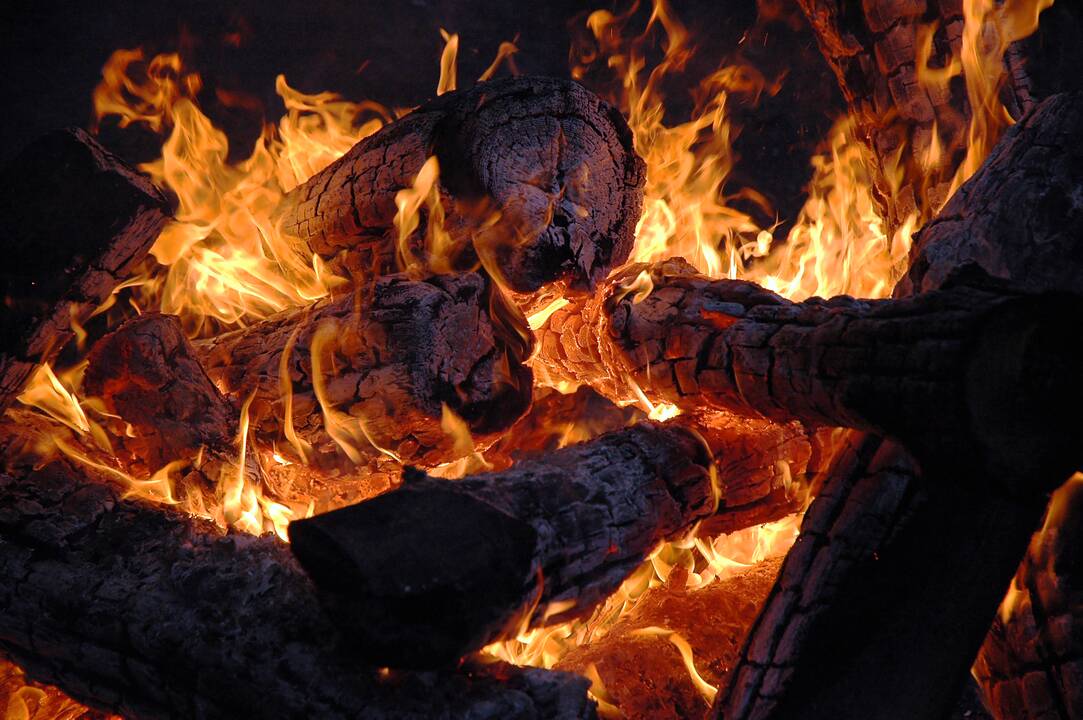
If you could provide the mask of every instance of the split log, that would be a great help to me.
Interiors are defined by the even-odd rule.
[[[1032,296],[961,286],[896,300],[812,299],[796,304],[749,282],[705,278],[680,259],[653,265],[632,265],[613,277],[606,292],[580,306],[568,306],[554,314],[541,334],[541,358],[551,376],[562,372],[581,382],[601,377],[610,393],[634,382],[647,396],[686,408],[714,407],[781,420],[795,418],[811,426],[840,426],[888,434],[916,448],[925,462],[956,462],[962,454],[1003,478],[1026,469],[1028,476],[1059,483],[1075,466],[1078,423],[1075,410],[1083,400],[1083,388],[1068,371],[1078,350],[1073,334],[1063,332],[1083,320],[1083,301],[1071,295]],[[650,289],[636,293],[630,289],[645,276]]]
[[[594,718],[584,679],[567,674],[506,666],[424,674],[382,672],[361,662],[317,602],[313,588],[284,545],[269,537],[224,534],[213,525],[164,508],[121,499],[113,488],[57,462],[21,477],[0,476],[0,654],[22,666],[32,679],[58,686],[82,703],[139,720],[182,717],[221,718],[516,718]]]
[[[525,627],[568,620],[585,615],[613,592],[661,541],[689,532],[702,520],[702,534],[727,532],[780,518],[803,508],[807,496],[805,476],[813,448],[799,424],[780,426],[760,420],[741,427],[716,418],[679,418],[664,424],[641,423],[580,444],[525,459],[506,470],[479,474],[449,483],[409,470],[400,489],[362,504],[290,524],[291,547],[323,592],[330,611],[356,638],[375,663],[412,667],[448,662]]]
[[[379,278],[369,287],[343,297],[322,301],[308,309],[287,312],[255,325],[196,344],[196,350],[209,376],[238,406],[254,393],[248,416],[257,438],[289,452],[291,432],[308,447],[305,460],[317,466],[349,465],[380,451],[430,466],[470,453],[440,424],[446,408],[462,419],[477,441],[483,441],[510,427],[529,408],[533,376],[521,363],[531,353],[530,342],[505,321],[507,310],[491,284],[476,272],[417,281],[398,275]],[[321,387],[336,413],[329,428],[316,393]]]
[[[1033,529],[1037,526],[1045,498],[1043,489],[1064,478],[1051,474],[1028,488],[1018,480],[1041,466],[1041,457],[1008,479],[966,468],[949,476],[926,467],[919,472],[905,451],[875,436],[857,436],[853,451],[840,454],[823,490],[807,514],[801,537],[788,557],[768,605],[749,636],[740,668],[714,708],[715,716],[730,719],[773,717],[833,718],[841,716],[898,718],[941,717],[964,677]],[[1022,284],[1030,273],[1055,278],[1057,263],[1073,263],[1074,254],[1044,254],[1035,250],[1059,231],[1054,221],[1039,223],[1022,254],[997,253],[997,246],[1013,247],[1012,226],[983,225],[984,212],[1007,213],[993,202],[978,212],[966,212],[951,236],[989,246],[984,257],[1000,256],[1007,266],[997,275]],[[1043,123],[1055,122],[1048,114],[1041,124],[1026,119],[1002,141],[1016,145],[1013,152],[1042,151]],[[984,273],[966,269],[942,274],[956,282],[989,280]],[[980,195],[968,191],[970,184],[984,182],[979,173],[960,191],[977,202]],[[987,183],[991,198],[1008,198],[1009,191]],[[914,281],[900,286],[900,296],[918,284]],[[1075,222],[1068,214],[1059,216],[1061,223]],[[1042,105],[1066,101],[1051,98]],[[1040,104],[1032,117],[1044,112]]]
[[[572,81],[540,78],[518,78],[492,81],[438,97],[357,144],[351,151],[286,196],[276,216],[284,232],[355,277],[406,269],[397,262],[396,193],[411,186],[428,157],[436,156],[440,169],[438,192],[445,215],[443,223],[460,268],[470,266],[480,254],[491,273],[497,270],[515,291],[531,292],[550,282],[565,281],[574,289],[589,289],[629,257],[642,204],[644,165],[632,149],[632,135],[620,113]],[[424,234],[428,217],[408,242],[410,255],[425,257]]]
[[[147,179],[105,149],[81,129],[53,132],[28,147],[0,174],[0,215],[3,219],[4,272],[0,272],[0,290],[6,306],[0,316],[0,411],[9,406],[39,363],[50,362],[75,335],[76,328],[140,265],[171,213],[163,194]]]

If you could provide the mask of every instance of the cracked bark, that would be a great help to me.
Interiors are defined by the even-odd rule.
[[[142,261],[171,214],[164,196],[149,180],[107,151],[83,130],[71,129],[47,135],[25,149],[0,175],[0,212],[4,228],[5,269],[0,275],[0,287],[7,307],[0,317],[0,411],[11,404],[39,363],[51,361],[74,336],[73,322],[82,323]]]
[[[286,196],[276,214],[285,233],[306,243],[307,248],[358,278],[397,269],[396,192],[411,187],[426,158],[434,155],[440,163],[439,195],[446,214],[445,226],[459,255],[458,265],[469,266],[481,254],[488,269],[501,275],[516,291],[531,292],[548,283],[565,280],[572,289],[589,289],[628,257],[642,203],[644,167],[632,148],[632,135],[620,113],[572,81],[538,78],[496,80],[434,99],[357,144],[351,151]],[[426,217],[408,243],[411,253],[423,257]]]
[[[297,436],[312,447],[308,461],[319,467],[351,466],[354,462],[328,432],[315,392],[312,343],[322,337],[324,345],[317,362],[328,400],[354,429],[361,427],[365,435],[348,439],[364,457],[378,454],[376,446],[407,460],[433,465],[460,457],[454,438],[440,426],[444,405],[464,420],[477,441],[484,442],[509,427],[530,407],[532,375],[521,363],[530,354],[530,343],[503,321],[503,312],[489,282],[476,272],[418,281],[400,275],[380,277],[365,289],[297,311],[290,311],[245,329],[196,343],[196,353],[213,382],[238,406],[254,393],[249,412],[256,438],[290,452],[283,419],[287,416],[280,369],[284,361],[289,373],[292,424]]]
[[[804,506],[803,486],[821,439],[805,437],[799,425],[756,427],[702,416],[678,418],[663,424],[644,422],[573,446],[524,458],[506,470],[477,474],[451,482],[408,471],[401,489],[361,504],[290,524],[291,547],[323,592],[330,614],[356,637],[376,664],[427,666],[447,662],[526,627],[561,622],[586,615],[618,588],[660,542],[687,533],[700,523],[700,533],[728,532],[782,517]],[[712,487],[711,464],[716,468],[716,487]]]
[[[895,300],[813,299],[794,304],[749,282],[707,279],[679,259],[650,266],[633,265],[612,278],[607,289],[581,306],[568,306],[555,314],[541,333],[541,359],[550,375],[572,379],[607,378],[606,390],[617,395],[633,380],[648,396],[686,409],[719,408],[780,421],[796,419],[810,426],[840,426],[891,435],[914,447],[924,461],[952,464],[962,453],[978,455],[984,469],[1006,478],[1020,467],[1032,466],[1028,478],[1065,475],[1075,458],[1073,409],[1083,397],[1083,389],[1065,371],[1078,349],[1065,329],[1083,319],[1083,301],[1068,295],[1034,296],[962,286]],[[642,272],[650,277],[651,290],[644,296],[627,290]]]
[[[382,673],[358,660],[353,646],[342,638],[316,599],[314,589],[285,546],[272,538],[222,533],[213,525],[164,508],[121,499],[115,489],[63,464],[56,462],[18,479],[0,474],[0,576],[0,654],[24,667],[31,678],[60,686],[85,705],[135,718],[304,718],[594,718],[583,678],[560,673],[503,666],[432,673]]]

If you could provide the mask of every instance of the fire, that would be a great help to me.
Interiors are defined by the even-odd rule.
[[[750,190],[728,195],[727,184],[734,162],[729,106],[735,96],[751,100],[777,90],[776,83],[748,65],[721,66],[696,84],[690,118],[674,124],[667,119],[663,84],[687,71],[695,51],[691,35],[665,0],[655,0],[644,28],[633,30],[638,4],[621,14],[599,9],[585,20],[592,41],[573,47],[573,78],[609,77],[608,96],[625,114],[647,168],[645,207],[637,226],[634,262],[683,256],[711,277],[749,279],[793,299],[841,294],[884,298],[905,266],[912,232],[935,207],[890,226],[880,215],[873,193],[869,156],[852,119],[840,118],[813,164],[806,202],[785,238],[737,207],[737,200],[773,214],[765,198]],[[153,260],[124,289],[134,306],[178,315],[192,338],[251,324],[284,309],[309,305],[344,284],[314,256],[307,256],[274,222],[274,211],[285,194],[387,123],[409,111],[369,102],[352,103],[331,92],[304,94],[278,76],[275,87],[286,111],[278,123],[266,125],[247,158],[231,162],[229,140],[200,109],[201,76],[186,70],[177,53],[148,58],[139,49],[115,51],[93,96],[97,121],[112,118],[122,126],[138,124],[164,136],[161,157],[140,167],[176,197],[177,214],[152,247]],[[284,535],[290,519],[312,513],[312,504],[289,504],[275,498],[262,481],[262,463],[291,464],[275,449],[265,454],[250,444],[247,401],[241,409],[235,456],[220,464],[212,495],[178,485],[186,463],[173,463],[137,479],[113,462],[109,436],[96,420],[104,417],[93,399],[78,395],[80,365],[59,373],[43,364],[19,400],[54,421],[58,429],[42,456],[59,453],[121,484],[132,495],[172,505],[245,532]],[[715,539],[691,536],[663,545],[587,620],[532,629],[485,649],[488,654],[517,663],[552,667],[568,650],[603,634],[649,590],[665,585],[675,567],[693,590],[787,551],[798,534],[798,515]],[[1005,49],[1035,29],[1039,12],[1053,0],[964,0],[966,22],[961,55],[943,68],[928,67],[933,28],[923,28],[918,39],[918,81],[937,88],[962,73],[973,110],[964,159],[952,171],[953,190],[972,173],[1011,121],[999,99]],[[449,271],[454,250],[443,228],[435,156],[396,198],[400,264],[407,271],[421,265],[408,242],[424,215],[430,268]],[[335,325],[323,325],[311,340],[313,385],[327,433],[349,458],[361,465],[363,448],[370,445],[397,462],[399,457],[375,444],[362,419],[337,409],[327,389],[336,369],[327,361],[338,335]],[[284,352],[279,372],[284,409],[282,447],[303,465],[314,453],[293,429],[292,389]],[[463,464],[436,470],[448,478],[485,465],[463,421],[445,406],[442,427],[471,453]],[[459,36],[444,31],[437,95],[456,89]],[[956,149],[940,146],[937,133],[920,157],[898,159],[935,169]],[[708,700],[716,690],[699,677],[685,639],[658,628],[680,650],[694,682]],[[676,407],[654,404],[629,380],[649,417],[663,422],[677,415]],[[482,79],[490,78],[503,63],[514,69],[515,44],[504,42]],[[539,328],[568,301],[559,297],[527,318],[531,329]],[[625,289],[639,297],[650,293],[649,276]],[[584,439],[573,423],[564,432],[566,443]],[[605,703],[604,684],[595,676],[594,694]],[[649,61],[656,44],[661,46],[661,60]]]

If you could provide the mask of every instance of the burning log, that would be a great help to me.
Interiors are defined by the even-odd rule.
[[[291,311],[247,328],[198,343],[196,350],[211,379],[240,407],[250,396],[249,419],[257,437],[283,448],[290,446],[316,466],[332,466],[380,452],[431,466],[472,452],[445,427],[449,411],[462,420],[475,439],[482,440],[510,427],[530,405],[532,376],[521,363],[530,353],[530,343],[512,327],[499,296],[479,273],[467,273],[415,281],[400,275],[378,278],[369,288],[298,311]]]
[[[360,142],[348,153],[286,196],[277,215],[285,233],[306,243],[308,250],[345,268],[353,277],[392,272],[403,266],[395,258],[404,251],[398,241],[396,194],[414,185],[429,157],[437,158],[441,175],[436,189],[444,214],[443,227],[457,267],[469,267],[479,256],[491,273],[497,271],[516,291],[529,292],[561,279],[576,289],[589,289],[629,256],[642,203],[644,167],[632,148],[632,135],[620,113],[572,81],[537,78],[520,78],[482,83],[473,89],[445,94]],[[425,224],[436,220],[430,215],[406,243],[405,253],[431,262],[434,248],[424,247]]]
[[[960,286],[905,299],[873,301],[839,297],[794,303],[749,282],[706,279],[681,260],[649,266],[633,265],[613,278],[606,292],[582,306],[569,306],[553,315],[541,336],[541,357],[552,377],[561,373],[581,382],[603,377],[611,394],[630,380],[653,398],[687,408],[714,407],[781,420],[797,419],[811,426],[841,426],[889,434],[917,448],[924,460],[953,460],[967,447],[995,469],[1033,467],[1032,475],[1063,478],[1076,458],[1073,412],[1083,398],[1083,390],[1066,371],[1079,348],[1061,330],[1083,320],[1083,302],[1068,296],[1028,296]],[[644,277],[645,290],[632,289]],[[1056,384],[1043,384],[1055,375]]]
[[[108,411],[132,426],[132,432],[122,436],[126,447],[152,471],[171,461],[193,457],[204,447],[220,450],[229,448],[237,434],[237,412],[208,378],[176,317],[148,312],[132,319],[98,341],[90,351],[83,386],[86,395],[100,398]]]
[[[0,316],[0,411],[12,403],[39,362],[50,362],[75,335],[75,330],[141,262],[171,214],[164,196],[152,183],[106,150],[82,130],[72,129],[47,135],[24,150],[0,176],[0,215],[4,220],[5,270],[0,275],[0,285],[6,309]]]
[[[460,718],[472,720],[539,717],[594,718],[594,706],[586,699],[586,680],[568,674],[508,667],[420,675],[381,672],[360,662],[321,608],[310,583],[283,545],[272,538],[224,534],[211,523],[118,497],[117,491],[58,462],[20,478],[0,477],[0,654],[21,665],[34,680],[58,685],[85,704],[138,719],[183,717]]]
[[[739,670],[713,710],[717,716],[733,720],[800,713],[803,718],[876,715],[897,718],[936,717],[946,710],[961,683],[1030,536],[1038,524],[1049,486],[1064,479],[1068,470],[1048,467],[1040,455],[1014,469],[1010,477],[962,467],[949,484],[937,468],[918,468],[903,449],[873,436],[856,436],[853,451],[841,453],[820,494],[807,513],[800,538],[788,557],[767,607],[748,637]],[[988,213],[1008,213],[997,204],[1007,200],[1020,214],[1045,213],[1038,207],[1021,207],[992,178],[1008,179],[995,158],[1047,153],[1046,143],[1069,134],[1060,129],[1047,139],[1046,127],[1058,127],[1059,120],[1048,109],[1065,106],[1069,99],[1055,97],[1046,100],[1005,137],[990,163],[959,192],[975,206],[956,204],[942,223],[957,215],[963,219],[942,237],[959,239],[970,257],[995,257],[1005,264],[994,273],[1022,286],[1028,276],[1057,278],[1060,264],[1071,265],[1074,254],[1039,251],[1075,220],[1069,212],[1035,223],[1022,253],[998,252],[998,246],[1013,247],[1012,225],[983,225]],[[965,262],[958,271],[937,273],[956,282],[989,279]],[[899,283],[900,296],[919,285],[924,268],[917,261],[910,278]],[[932,258],[936,251],[931,242],[917,252]],[[1052,146],[1046,158],[1072,150]],[[1024,182],[1047,182],[1030,173]],[[982,183],[984,196],[967,189]],[[1069,423],[1074,419],[1062,416],[1047,421]],[[1068,345],[1072,339],[1062,333],[1058,341]],[[1068,365],[1059,374],[1076,372]],[[1064,171],[1052,165],[1054,176]]]
[[[485,473],[450,482],[409,471],[401,489],[357,505],[290,524],[291,549],[324,595],[330,613],[374,663],[406,667],[431,667],[449,663],[500,635],[543,617],[554,623],[580,615],[611,593],[662,539],[688,527],[715,508],[707,454],[691,433],[662,425],[641,424],[492,473]]]
[[[642,423],[587,442],[525,459],[505,471],[482,473],[452,483],[409,471],[401,489],[363,503],[290,525],[291,548],[324,593],[329,609],[376,663],[410,667],[444,664],[522,627],[579,618],[611,594],[660,541],[686,533],[701,519],[710,533],[727,532],[782,517],[803,507],[802,483],[812,450],[799,425],[726,426],[715,419],[682,420],[696,435],[674,421],[664,424]],[[704,439],[717,455],[717,489],[713,487]],[[739,437],[744,446],[721,443]]]
[[[985,692],[987,703],[997,718],[1078,717],[1083,713],[1083,579],[1078,555],[1083,527],[1083,478],[1077,475],[1053,495],[1042,530],[1035,534],[974,666],[974,673]]]

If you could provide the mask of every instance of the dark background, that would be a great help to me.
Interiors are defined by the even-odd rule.
[[[0,116],[0,164],[42,133],[68,125],[88,126],[91,115],[91,94],[106,60],[115,49],[143,47],[149,55],[179,49],[187,66],[203,75],[203,109],[229,134],[236,157],[246,157],[264,119],[276,119],[283,109],[274,92],[274,76],[283,72],[291,86],[306,92],[333,90],[352,100],[371,99],[392,106],[411,107],[434,95],[443,43],[438,29],[460,33],[459,86],[469,85],[492,60],[501,41],[514,40],[520,49],[515,61],[522,73],[568,76],[571,33],[583,31],[586,15],[595,8],[627,9],[628,2],[599,1],[499,2],[480,0],[365,0],[243,1],[231,3],[198,1],[122,0],[64,3],[53,1],[9,5],[2,15],[0,92],[5,110]],[[683,79],[687,87],[667,87],[667,105],[677,122],[689,111],[689,87],[724,61],[741,60],[755,65],[770,79],[784,77],[777,95],[765,95],[756,106],[736,107],[732,115],[742,130],[734,146],[738,159],[727,193],[748,185],[765,193],[780,218],[792,218],[803,201],[809,157],[843,108],[834,81],[792,0],[760,0],[764,12],[758,13],[756,0],[672,0],[672,9],[690,31],[698,52]],[[154,158],[159,141],[140,130],[118,131],[106,124],[100,135],[105,145],[132,162]],[[219,88],[257,100],[248,109],[226,108],[214,98]],[[643,27],[649,7],[644,7],[637,27]]]

